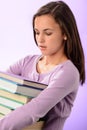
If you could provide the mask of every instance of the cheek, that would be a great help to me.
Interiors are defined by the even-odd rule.
[[[57,34],[53,35],[51,38],[50,36],[50,40],[57,42],[61,42],[63,39],[63,38],[62,34]]]
[[[59,50],[63,45],[63,39],[57,37],[53,39],[50,39],[50,44],[49,44],[51,49],[54,50]]]
[[[48,41],[51,46],[56,47],[54,46],[58,46],[62,43],[62,39],[61,39],[57,37],[52,37],[54,38],[50,38]]]
[[[63,45],[63,36],[59,36],[55,38],[55,42],[57,46],[59,46]]]

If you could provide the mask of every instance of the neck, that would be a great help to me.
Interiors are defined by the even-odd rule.
[[[53,56],[44,56],[43,55],[42,60],[45,65],[49,65],[49,64],[53,65],[57,65],[67,60],[67,57],[65,55],[55,56],[51,55]]]

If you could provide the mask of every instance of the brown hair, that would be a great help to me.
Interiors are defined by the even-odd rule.
[[[34,38],[37,45],[37,43],[35,37],[34,26],[34,22],[36,17],[39,16],[43,15],[50,14],[60,26],[62,31],[67,37],[67,39],[65,45],[65,53],[68,58],[72,61],[77,68],[80,74],[80,81],[82,85],[85,81],[85,62],[83,50],[79,34],[77,27],[75,18],[71,10],[67,4],[62,1],[56,1],[54,2],[50,2],[47,4],[41,7],[35,15],[34,14],[33,21],[33,26]]]

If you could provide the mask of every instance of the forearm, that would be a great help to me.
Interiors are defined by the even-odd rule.
[[[27,104],[19,108],[17,108],[17,109],[13,111],[8,115],[4,118],[0,120],[0,130],[20,130],[27,126],[28,125],[30,125],[34,123],[35,121],[34,122],[32,115],[33,117],[32,111],[29,109],[28,111],[28,104]],[[29,114],[30,113],[32,114]]]

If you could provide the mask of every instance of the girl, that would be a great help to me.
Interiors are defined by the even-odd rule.
[[[36,122],[41,118],[45,119],[45,123],[43,129],[44,130],[63,130],[63,127],[66,120],[69,116],[70,115],[74,100],[75,100],[79,85],[79,83],[83,84],[85,81],[85,77],[84,56],[83,51],[75,19],[73,14],[67,4],[62,1],[58,1],[54,2],[51,2],[41,7],[34,16],[33,19],[33,26],[34,38],[37,46],[41,51],[41,55],[36,55],[30,56],[30,55],[22,59],[15,64],[11,66],[7,72],[11,73],[25,77],[29,78],[29,80],[38,81],[36,82],[44,83],[48,85],[48,87],[41,92],[37,97],[32,99],[31,102],[30,102],[19,108],[18,108],[12,112],[7,116],[0,120],[0,130],[20,130],[27,126],[28,125],[34,124]]]

